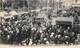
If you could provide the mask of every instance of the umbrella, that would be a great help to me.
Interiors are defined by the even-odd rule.
[[[11,15],[15,15],[19,14],[15,11],[12,11],[8,13]]]
[[[0,17],[3,17],[8,14],[7,12],[3,11],[1,12],[0,13]]]

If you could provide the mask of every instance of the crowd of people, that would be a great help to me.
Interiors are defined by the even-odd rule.
[[[30,15],[29,13],[28,15],[22,14],[24,15],[20,15],[14,16],[10,18],[5,18],[7,19],[3,18],[2,19],[2,23],[0,23],[0,36],[2,41],[6,43],[15,44],[13,43],[18,44],[23,44],[21,45],[26,44],[26,45],[33,44],[54,44],[52,43],[59,44],[71,44],[71,43],[75,44],[75,42],[77,39],[77,34],[74,32],[72,30],[70,26],[66,26],[65,28],[62,26],[58,25],[54,25],[54,27],[51,23],[47,23],[50,25],[47,25],[46,21],[42,23],[43,22],[37,22],[33,19],[36,19],[31,16]]]
[[[68,9],[58,10],[57,13],[59,16],[69,17],[80,16],[80,7],[72,7]]]
[[[2,21],[0,24],[0,37],[2,41],[2,42],[7,43],[14,44],[18,44],[25,45],[23,44],[30,45],[37,44],[35,45],[40,44],[74,44],[78,43],[78,41],[77,37],[78,33],[74,32],[72,28],[71,27],[71,26],[64,25],[66,26],[64,27],[63,25],[59,25],[55,24],[57,25],[52,25],[51,22],[47,22],[47,20],[43,19],[43,22],[41,18],[41,22],[40,20],[36,21],[35,18],[36,20],[36,14],[32,13],[34,14],[29,13],[28,14],[16,15],[8,18],[4,18],[3,16]]]

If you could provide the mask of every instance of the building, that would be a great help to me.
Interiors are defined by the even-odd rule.
[[[80,0],[74,0],[72,6],[80,6]]]
[[[63,3],[63,5],[67,8],[71,7],[72,6],[80,6],[80,0],[64,0]]]
[[[69,8],[73,6],[80,6],[80,0],[49,0],[49,5],[57,8],[59,7],[60,8]]]

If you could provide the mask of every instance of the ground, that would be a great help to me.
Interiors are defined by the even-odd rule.
[[[0,44],[0,48],[79,48],[80,46],[80,45],[43,45],[45,46],[41,45],[39,45],[35,46],[37,45],[31,46],[22,46],[12,45],[4,44]]]

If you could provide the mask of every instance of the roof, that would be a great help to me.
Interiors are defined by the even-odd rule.
[[[80,7],[80,4],[72,4],[72,7]]]
[[[56,21],[56,24],[63,25],[72,25],[72,22],[65,21],[67,22],[63,21]]]
[[[73,22],[73,17],[57,17],[57,21],[62,21]]]

